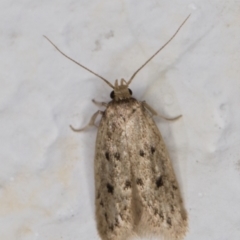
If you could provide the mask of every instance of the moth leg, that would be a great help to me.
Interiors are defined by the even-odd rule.
[[[103,102],[99,102],[94,99],[92,99],[92,102],[98,106],[102,107],[101,106],[107,107],[108,103]]]
[[[97,127],[96,123],[95,125],[96,118],[97,118],[99,114],[103,114],[103,112],[99,110],[95,113],[94,113],[89,122],[85,127],[78,129],[73,128],[70,124],[70,127],[71,129],[76,132],[80,132],[83,131],[92,126],[96,126]]]
[[[158,114],[151,106],[146,103],[146,101],[143,101],[142,103],[145,108],[146,109],[153,115],[151,116],[155,116],[155,115],[160,117],[166,120],[173,121],[178,119],[182,117],[182,115],[177,116],[173,118],[168,118]]]

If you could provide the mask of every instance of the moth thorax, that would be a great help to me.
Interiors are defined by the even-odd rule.
[[[119,86],[118,84],[118,80],[115,81],[114,92],[114,100],[121,100],[131,98],[131,94],[128,88],[128,86],[127,82],[123,79],[122,78]]]

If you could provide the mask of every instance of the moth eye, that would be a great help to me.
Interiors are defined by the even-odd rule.
[[[130,95],[132,95],[132,91],[133,90],[129,89],[128,88]]]
[[[115,93],[114,95],[114,91],[112,91],[110,95],[110,98],[113,99],[114,99]]]

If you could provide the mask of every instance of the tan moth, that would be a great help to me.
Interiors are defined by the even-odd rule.
[[[189,17],[189,15],[169,40],[150,58],[133,74],[129,81],[121,79],[120,84],[117,79],[114,85],[99,75],[69,57],[65,54],[45,36],[44,37],[62,54],[69,59],[106,82],[113,90],[111,94],[112,101],[108,103],[100,103],[93,100],[93,102],[106,107],[105,111],[97,111],[92,117],[89,123],[86,127],[79,129],[75,129],[70,126],[74,131],[81,131],[94,124],[98,114],[102,115],[97,134],[95,156],[95,195],[96,219],[98,231],[102,240],[126,240],[136,236],[154,236],[177,240],[183,239],[186,233],[188,224],[186,211],[184,207],[178,184],[162,137],[152,117],[157,114],[145,101],[141,102],[132,97],[132,92],[128,87],[138,72],[154,57],[173,39]],[[168,120],[174,120],[182,116],[171,119],[164,118]]]

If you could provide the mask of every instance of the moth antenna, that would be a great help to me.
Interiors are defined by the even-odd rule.
[[[75,60],[71,58],[68,56],[57,47],[49,38],[44,35],[42,36],[45,37],[56,49],[58,51],[64,56],[73,62],[86,70],[90,72],[96,76],[100,78],[105,82],[112,88],[114,89],[114,86],[107,80],[98,74],[89,69],[81,64]]]
[[[179,27],[172,37],[154,54],[138,69],[136,70],[128,82],[127,85],[131,85],[129,84],[131,83],[133,79],[142,68],[149,62],[164,48],[165,48],[177,34],[182,27],[188,19],[189,18],[191,14],[188,15],[188,16]]]

